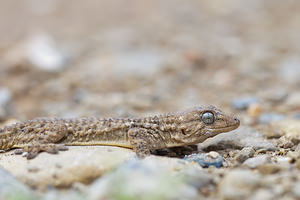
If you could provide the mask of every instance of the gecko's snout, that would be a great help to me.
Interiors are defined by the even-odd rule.
[[[234,117],[234,121],[238,123],[240,122],[238,118],[236,117]]]
[[[240,121],[237,117],[233,117],[234,122],[238,128],[239,124],[240,126]]]

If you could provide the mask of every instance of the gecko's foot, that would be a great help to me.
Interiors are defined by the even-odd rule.
[[[144,150],[144,148],[142,152],[141,149],[137,149],[135,150],[136,152],[136,156],[140,159],[142,159],[148,156],[150,156],[150,151],[148,149]]]
[[[65,151],[69,149],[64,145],[62,144],[47,144],[33,143],[35,144],[30,144],[22,149],[18,149],[13,153],[17,154],[21,154],[28,159],[32,159],[36,157],[40,152],[45,152],[53,154],[59,153],[57,152],[61,151]]]

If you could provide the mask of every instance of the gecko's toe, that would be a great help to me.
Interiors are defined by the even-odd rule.
[[[60,151],[57,149],[52,147],[48,147],[43,150],[46,152],[52,154],[56,154]]]
[[[16,149],[14,152],[14,154],[19,155],[23,154],[24,152],[24,150],[22,149]]]
[[[58,150],[61,151],[67,151],[68,149],[68,147],[62,144],[58,144],[57,147]]]
[[[26,152],[26,155],[25,156],[28,160],[31,159],[35,158],[38,154],[38,152]]]
[[[47,152],[47,153],[56,154],[60,151],[64,151],[68,150],[68,148],[62,144],[46,144],[44,145],[43,145],[41,150]]]

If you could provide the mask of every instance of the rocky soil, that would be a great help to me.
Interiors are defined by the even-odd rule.
[[[122,148],[105,146],[73,147],[56,155],[41,153],[36,159],[28,160],[10,151],[0,154],[0,199],[20,200],[85,199],[91,200],[106,199],[254,199],[300,199],[300,48],[299,44],[300,18],[300,4],[296,1],[245,1],[229,0],[216,2],[207,0],[201,1],[191,0],[187,1],[169,0],[124,1],[34,0],[23,1],[13,0],[0,0],[0,127],[20,121],[40,117],[76,117],[85,116],[108,117],[136,117],[176,111],[202,104],[212,104],[227,112],[237,115],[242,125],[232,132],[221,134],[196,146],[160,150],[143,160],[138,159],[133,151]]]

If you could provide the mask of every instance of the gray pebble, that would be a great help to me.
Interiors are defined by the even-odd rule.
[[[240,163],[242,163],[246,160],[254,155],[255,151],[252,147],[247,147],[243,148],[235,157],[235,160],[239,162]]]
[[[251,168],[255,168],[259,166],[260,165],[265,164],[270,162],[271,160],[270,156],[266,154],[262,155],[259,155],[253,158],[250,158],[246,160],[243,164],[243,165],[248,167]]]
[[[271,122],[283,120],[285,117],[285,116],[280,114],[274,113],[266,113],[262,114],[259,118],[259,122],[262,123],[269,123]]]
[[[235,100],[232,102],[232,106],[236,109],[242,110],[246,110],[249,106],[250,105],[254,103],[258,103],[259,101],[260,100],[256,97],[243,97],[245,98],[240,98]]]
[[[207,167],[214,166],[218,168],[222,167],[223,165],[223,161],[224,161],[223,157],[216,152],[212,152],[214,151],[208,153],[192,154],[184,157],[184,161],[185,160],[192,162],[196,162],[203,167]]]

